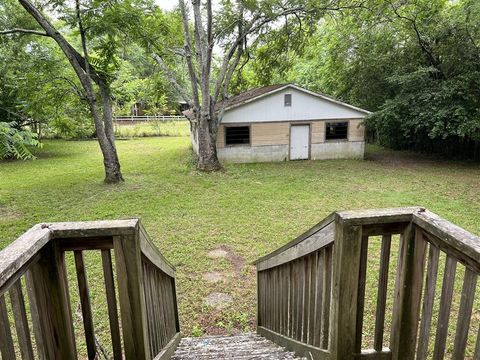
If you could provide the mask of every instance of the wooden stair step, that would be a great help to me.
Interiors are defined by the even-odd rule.
[[[256,334],[242,334],[235,336],[208,336],[197,338],[183,338],[180,343],[172,359],[173,360],[188,360],[229,359],[252,360],[256,359],[269,360],[300,360],[293,353]]]

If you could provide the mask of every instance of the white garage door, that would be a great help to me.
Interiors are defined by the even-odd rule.
[[[290,133],[290,160],[296,160],[307,159],[309,158],[310,142],[310,125],[292,125]]]

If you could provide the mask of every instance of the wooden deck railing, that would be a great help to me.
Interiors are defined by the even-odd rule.
[[[155,248],[138,220],[41,224],[32,228],[0,253],[0,352],[3,360],[11,360],[19,356],[23,359],[78,359],[70,293],[71,289],[68,283],[66,253],[73,252],[74,264],[77,281],[88,359],[94,359],[98,351],[95,334],[84,253],[93,251],[101,253],[107,307],[104,312],[109,317],[112,359],[168,359],[174,350],[180,338],[176,298],[174,269]],[[118,316],[117,294],[119,300],[120,316]]]
[[[311,359],[443,359],[447,356],[452,359],[480,359],[479,320],[479,298],[476,292],[478,274],[480,270],[480,239],[430,212],[420,208],[395,209],[345,212],[334,213],[309,231],[280,249],[257,261],[258,291],[258,333]],[[365,313],[369,314],[368,321],[364,321]]]

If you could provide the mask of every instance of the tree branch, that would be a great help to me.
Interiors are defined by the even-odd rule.
[[[45,32],[40,31],[36,30],[28,29],[15,28],[13,29],[4,30],[0,31],[0,35],[18,34],[31,35],[37,35],[46,37],[50,37],[50,35]]]
[[[153,52],[152,56],[154,60],[155,60],[167,77],[170,82],[174,87],[176,91],[180,94],[184,101],[186,101],[190,107],[194,107],[191,101],[189,96],[185,90],[178,82],[175,76],[171,70],[170,70],[161,57],[154,53]]]

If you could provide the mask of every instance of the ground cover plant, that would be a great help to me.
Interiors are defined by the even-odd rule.
[[[185,334],[200,335],[255,330],[255,272],[250,263],[257,258],[277,248],[314,225],[334,210],[421,205],[476,234],[480,234],[480,167],[475,163],[450,161],[402,152],[389,151],[376,147],[368,147],[366,160],[309,161],[261,164],[227,164],[222,172],[210,174],[196,172],[188,137],[166,137],[123,140],[118,142],[118,149],[128,182],[120,185],[105,185],[100,180],[103,169],[97,165],[102,156],[95,141],[45,141],[43,149],[34,149],[37,160],[28,162],[10,161],[0,163],[0,249],[5,247],[35,223],[43,222],[112,219],[139,217],[156,245],[176,267],[182,330]],[[99,256],[90,255],[86,258],[97,336],[105,342],[109,340],[103,281],[94,281],[103,277]],[[222,309],[211,308],[204,299],[213,293],[227,293],[234,301]],[[72,290],[77,286],[73,271],[69,276]],[[81,339],[82,324],[79,319],[75,325]],[[367,280],[373,284],[377,279],[373,277]],[[379,260],[373,258],[372,267]],[[73,304],[77,296],[73,290]]]

